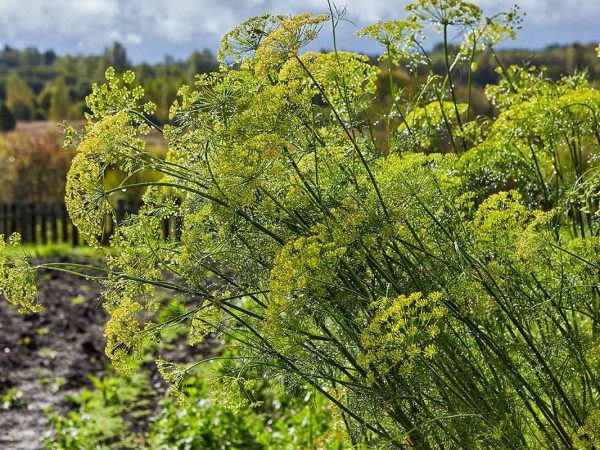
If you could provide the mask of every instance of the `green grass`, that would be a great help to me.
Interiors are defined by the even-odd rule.
[[[79,246],[75,247],[69,244],[61,243],[54,243],[52,244],[23,244],[22,247],[24,251],[33,257],[37,258],[44,257],[68,257],[77,258],[98,256],[98,252],[94,249],[88,246]]]

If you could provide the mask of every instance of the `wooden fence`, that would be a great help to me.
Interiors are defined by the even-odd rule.
[[[69,217],[64,203],[0,203],[0,233],[7,239],[13,233],[20,233],[23,243],[41,244],[56,243],[66,243],[75,246],[82,244],[79,234]],[[178,239],[180,234],[180,221],[175,218],[166,218],[161,225],[164,239],[173,238]],[[118,201],[116,208],[117,221],[121,221],[129,214],[137,212],[139,205],[123,201]],[[107,215],[105,225],[105,233],[104,238],[107,242],[114,229],[115,225],[111,217]]]

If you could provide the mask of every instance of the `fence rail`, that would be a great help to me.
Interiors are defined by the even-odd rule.
[[[41,244],[56,243],[62,243],[77,246],[82,243],[77,229],[70,220],[64,203],[0,203],[0,233],[7,239],[13,233],[20,233],[23,243]],[[175,218],[164,218],[161,227],[164,239],[179,237],[180,222]],[[123,201],[119,201],[116,206],[116,217],[119,222],[129,214],[137,212],[139,205]],[[110,215],[106,215],[104,239],[106,242],[114,231],[115,225]]]

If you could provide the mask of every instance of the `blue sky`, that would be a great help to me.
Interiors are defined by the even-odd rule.
[[[221,35],[244,19],[262,12],[295,13],[308,11],[321,12],[326,10],[326,0],[46,0],[0,0],[0,43],[20,48],[28,46],[55,50],[59,53],[97,53],[117,39],[125,45],[132,60],[154,62],[162,60],[166,54],[184,58],[192,51],[206,48],[216,51]],[[600,0],[472,0],[490,14],[507,9],[516,3],[526,15],[519,37],[511,46],[538,48],[554,43],[597,42],[600,38]],[[340,45],[343,49],[375,53],[377,48],[368,41],[351,36],[357,28],[377,21],[403,17],[404,0],[338,0],[337,5],[347,5],[347,18],[355,24],[344,24],[340,32]],[[316,46],[328,48],[330,40],[326,32]]]

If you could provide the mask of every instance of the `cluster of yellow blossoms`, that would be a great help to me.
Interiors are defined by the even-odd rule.
[[[357,360],[362,367],[369,371],[367,376],[371,384],[375,379],[375,373],[380,378],[393,371],[398,371],[406,376],[411,373],[413,361],[419,357],[432,358],[437,354],[436,339],[444,329],[440,321],[447,314],[447,310],[443,304],[441,293],[436,292],[425,295],[418,291],[408,296],[402,295],[392,299],[386,297],[372,303],[369,312],[374,315],[362,332],[361,343],[363,350]]]

